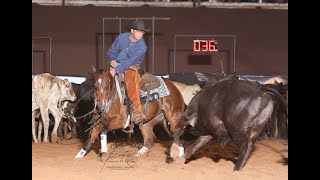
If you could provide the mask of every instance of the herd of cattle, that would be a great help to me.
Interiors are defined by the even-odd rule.
[[[250,155],[254,142],[259,138],[263,138],[266,134],[270,137],[275,137],[281,139],[288,139],[288,110],[287,105],[288,93],[288,80],[279,77],[271,78],[264,82],[260,82],[243,79],[243,77],[233,74],[228,75],[219,73],[212,74],[194,73],[194,76],[202,83],[192,84],[188,84],[180,82],[173,78],[167,77],[177,88],[180,92],[186,105],[186,109],[182,115],[186,121],[185,126],[185,130],[198,138],[194,143],[186,147],[183,157],[187,159],[205,144],[214,138],[224,147],[232,139],[239,147],[239,157],[234,170],[241,170]],[[32,76],[32,139],[34,143],[42,142],[46,142],[56,143],[64,139],[77,138],[84,140],[88,138],[90,123],[95,113],[94,76],[89,72],[85,81],[80,84],[72,83],[67,80],[61,79],[49,73],[44,73]],[[97,73],[101,73],[103,69],[93,69]],[[163,123],[164,129],[168,128],[169,124]],[[53,124],[53,129],[49,127]]]

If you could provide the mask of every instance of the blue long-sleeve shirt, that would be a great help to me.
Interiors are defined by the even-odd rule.
[[[116,60],[120,64],[115,67],[116,72],[118,73],[122,72],[127,69],[132,65],[140,66],[143,60],[147,50],[147,47],[145,42],[143,38],[135,42],[133,42],[129,39],[130,35],[129,31],[124,33],[121,33],[115,40],[110,48],[108,52],[108,56],[110,63],[112,60]]]

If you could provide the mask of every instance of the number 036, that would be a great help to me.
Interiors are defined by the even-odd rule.
[[[204,52],[208,51],[218,51],[217,46],[216,48],[216,44],[214,40],[193,40],[193,51],[198,52],[206,51]]]

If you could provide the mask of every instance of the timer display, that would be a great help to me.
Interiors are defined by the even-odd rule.
[[[218,51],[217,46],[217,45],[216,41],[212,40],[193,40],[193,51],[196,52],[214,52]]]

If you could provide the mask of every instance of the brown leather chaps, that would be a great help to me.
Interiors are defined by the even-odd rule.
[[[138,73],[138,67],[134,65],[130,66],[130,69],[124,71],[124,78],[127,89],[128,96],[131,101],[133,105],[134,110],[133,114],[142,114],[143,112],[143,106],[141,105],[140,98],[140,86],[141,78],[139,74]]]

